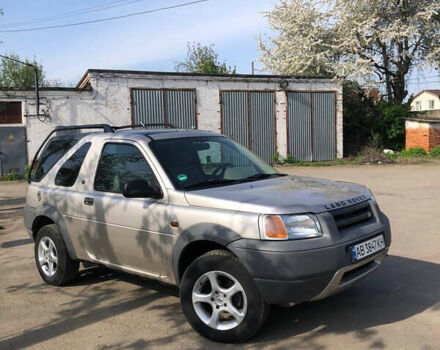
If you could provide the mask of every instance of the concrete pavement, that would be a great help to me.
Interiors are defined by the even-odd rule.
[[[263,349],[406,349],[437,350],[440,346],[440,162],[418,165],[408,165],[281,168],[282,172],[362,183],[371,188],[384,212],[390,217],[393,231],[393,242],[389,257],[377,271],[345,292],[321,301],[306,303],[290,308],[273,307],[263,330],[248,343],[239,345],[216,344],[202,338],[191,329],[181,312],[176,288],[133,276],[98,267],[83,270],[77,282],[70,286],[59,288],[46,285],[38,275],[33,256],[33,245],[29,239],[22,223],[21,214],[26,184],[22,182],[0,183],[0,255],[0,349],[20,349],[24,348],[47,349],[206,349],[228,348]]]

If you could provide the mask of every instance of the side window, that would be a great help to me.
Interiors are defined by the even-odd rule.
[[[151,186],[159,186],[159,185],[149,165],[137,147],[128,144],[108,143],[104,146],[95,176],[94,189],[97,191],[119,193],[123,192],[125,184],[130,181],[139,179],[149,182]]]
[[[58,171],[55,180],[55,185],[69,187],[73,186],[77,178],[82,165],[85,158],[92,143],[87,142],[78,149],[62,166]]]
[[[41,181],[43,178],[66,152],[70,149],[76,144],[78,140],[74,138],[68,139],[56,139],[49,142],[43,151],[38,162],[35,170],[32,175],[31,180],[37,182]]]

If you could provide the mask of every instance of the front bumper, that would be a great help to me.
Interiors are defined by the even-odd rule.
[[[391,242],[391,233],[388,220],[383,215],[383,222],[370,227],[375,228],[349,240],[343,240],[330,246],[319,247],[319,239],[311,239],[307,242],[291,241],[278,242],[241,239],[231,243],[227,246],[240,260],[245,266],[253,277],[257,287],[265,301],[270,304],[296,304],[301,302],[321,299],[344,290],[358,280],[375,270],[382,263],[386,256]],[[384,235],[386,248],[381,251],[354,264],[351,257],[351,245],[367,240],[380,234]],[[316,249],[311,247],[312,243],[316,245]],[[306,242],[308,247],[304,250]]]

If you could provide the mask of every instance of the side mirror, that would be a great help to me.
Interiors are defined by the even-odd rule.
[[[151,186],[147,181],[143,180],[132,180],[125,184],[124,190],[123,192],[123,196],[129,198],[162,198],[162,193],[161,189],[157,186]]]

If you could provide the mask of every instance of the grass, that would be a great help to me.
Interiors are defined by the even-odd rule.
[[[398,164],[419,164],[426,163],[430,162],[433,158],[423,157],[398,157],[384,161],[367,161],[359,157],[349,158],[337,159],[326,161],[296,161],[287,163],[279,164],[274,165],[278,167],[289,166],[314,167],[337,166],[370,165]]]

